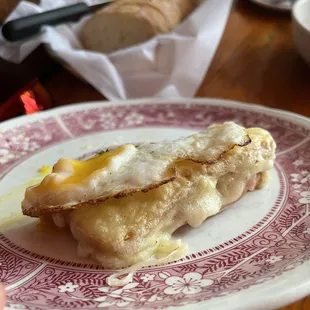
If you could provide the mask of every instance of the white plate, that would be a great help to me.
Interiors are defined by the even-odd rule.
[[[178,99],[172,100],[146,99],[137,101],[116,102],[102,102],[74,105],[11,120],[0,125],[0,220],[0,279],[6,285],[7,299],[7,309],[69,309],[73,308],[92,309],[103,307],[111,309],[159,309],[169,307],[179,307],[183,309],[274,309],[310,294],[310,119],[291,113],[228,101],[211,99]],[[233,120],[245,126],[260,126],[270,131],[278,144],[276,165],[271,173],[272,179],[265,188],[248,194],[226,211],[205,221],[199,228],[182,230],[177,233],[190,245],[190,252],[183,260],[171,265],[148,268],[138,271],[132,283],[120,289],[106,287],[105,278],[112,272],[102,270],[90,261],[84,261],[76,257],[74,241],[68,235],[56,235],[40,232],[35,228],[36,220],[21,216],[20,205],[24,189],[34,179],[38,180],[37,169],[43,165],[51,165],[60,157],[79,157],[105,147],[126,142],[155,141],[175,138],[196,132],[212,123]]]

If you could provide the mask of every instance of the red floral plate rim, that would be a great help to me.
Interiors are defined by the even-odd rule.
[[[0,242],[0,279],[7,284],[8,309],[19,307],[28,309],[68,309],[79,306],[89,310],[98,307],[107,307],[111,309],[126,308],[160,308],[168,306],[182,306],[182,309],[195,309],[213,306],[219,309],[246,309],[259,305],[266,310],[283,305],[303,296],[310,292],[309,270],[310,246],[310,229],[309,208],[310,198],[309,119],[295,114],[254,105],[249,105],[217,99],[146,99],[114,103],[90,103],[64,107],[27,117],[22,117],[0,124],[3,131],[0,135],[0,178],[40,149],[52,146],[55,142],[66,141],[78,136],[94,134],[100,130],[113,130],[121,128],[158,127],[175,127],[199,129],[215,121],[221,121],[232,119],[247,126],[252,126],[254,122],[271,131],[279,145],[277,165],[285,172],[285,180],[288,193],[288,200],[284,199],[278,215],[265,227],[254,236],[226,251],[220,251],[214,260],[203,258],[188,262],[186,266],[178,265],[166,266],[164,270],[157,268],[138,272],[133,283],[121,289],[113,289],[105,287],[104,280],[108,273],[88,270],[73,270],[69,268],[35,260],[30,257],[20,255]],[[12,253],[24,281],[19,285],[10,282],[10,269],[2,264]],[[18,133],[21,125],[26,132],[36,124],[40,127],[44,118],[44,130],[37,136],[31,134],[21,148]],[[6,143],[11,149],[11,153],[2,147]],[[47,138],[44,142],[39,143],[39,136]],[[56,125],[60,131],[50,133]],[[238,253],[237,258],[232,254],[233,250]]]

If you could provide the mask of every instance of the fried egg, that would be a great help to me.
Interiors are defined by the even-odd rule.
[[[218,125],[210,126],[207,130],[179,140],[153,144],[143,144],[137,147],[131,144],[127,144],[85,161],[79,161],[66,158],[62,158],[55,164],[51,173],[38,185],[27,189],[22,206],[24,214],[35,217],[44,212],[54,212],[58,210],[77,208],[85,203],[98,202],[114,196],[120,197],[136,191],[146,191],[171,181],[176,178],[175,162],[187,159],[207,164],[215,162],[224,153],[236,145],[246,145],[251,140],[242,127],[230,122],[222,126]]]

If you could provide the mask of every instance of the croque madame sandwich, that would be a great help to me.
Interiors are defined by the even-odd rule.
[[[258,128],[246,129],[232,122],[210,125],[205,131],[173,141],[135,145],[126,144],[84,161],[62,158],[54,165],[52,173],[46,176],[41,183],[27,189],[22,204],[22,210],[25,215],[51,221],[58,227],[68,226],[78,243],[77,252],[79,256],[92,258],[106,268],[121,268],[144,263],[151,259],[160,259],[177,252],[179,257],[186,254],[186,246],[179,241],[172,240],[171,235],[178,228],[186,224],[197,228],[203,221],[219,212],[225,207],[238,200],[247,192],[262,187],[268,178],[267,171],[273,167],[276,145],[271,135],[265,130]]]

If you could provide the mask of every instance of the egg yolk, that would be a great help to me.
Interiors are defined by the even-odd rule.
[[[106,169],[108,171],[113,168],[110,165],[113,159],[115,159],[120,156],[124,155],[129,146],[127,145],[123,145],[113,150],[105,152],[87,160],[83,161],[76,160],[65,158],[60,159],[54,166],[51,174],[45,177],[45,178],[34,190],[35,193],[38,193],[47,189],[55,189],[62,185],[67,184],[77,184],[83,181],[87,178],[94,172],[98,170]],[[64,174],[69,174],[66,178],[57,180],[56,176]]]
[[[74,170],[73,174],[64,181],[63,184],[67,184],[78,183],[82,181],[89,176],[95,171],[101,169],[107,168],[107,167],[111,162],[111,160],[117,156],[122,154],[126,149],[126,145],[119,147],[114,150],[108,151],[102,154],[88,160],[84,161],[72,160],[70,159],[69,161]],[[53,170],[53,172],[57,171],[57,163]],[[69,159],[62,159],[67,161]]]
[[[38,169],[38,173],[43,176],[46,175],[51,172],[52,168],[50,166],[46,165],[43,166]]]

